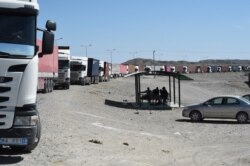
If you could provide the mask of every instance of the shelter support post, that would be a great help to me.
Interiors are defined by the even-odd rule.
[[[178,74],[178,89],[179,95],[178,93],[179,101],[179,107],[181,107],[181,85],[180,78],[180,74]]]
[[[135,91],[136,97],[135,95],[136,100],[136,102],[139,106],[141,104],[140,91],[140,75],[135,75]]]
[[[171,103],[171,97],[172,99],[171,95],[172,97],[171,90],[171,76],[169,74],[169,100]]]
[[[174,75],[173,78],[173,89],[174,93],[173,91],[174,95],[173,93],[174,97],[174,104],[176,104],[176,85],[175,87],[176,82],[175,81],[176,77]]]

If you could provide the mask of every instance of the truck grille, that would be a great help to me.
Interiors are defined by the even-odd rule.
[[[62,79],[65,77],[65,73],[59,73],[58,77]]]
[[[0,119],[3,118],[7,117],[5,116],[7,115],[1,115],[0,113]]]
[[[0,87],[0,93],[2,93],[10,91],[12,89],[9,87]]]
[[[1,107],[0,110],[0,129],[6,129],[11,128],[14,118],[14,115],[15,109],[14,109],[10,107]]]
[[[0,83],[5,83],[10,82],[14,79],[11,77],[0,77]]]
[[[9,97],[0,97],[0,102],[4,102],[9,100]]]
[[[79,76],[78,73],[71,73],[71,79],[76,80],[78,80]]]

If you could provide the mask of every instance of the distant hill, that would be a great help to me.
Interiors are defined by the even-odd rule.
[[[197,61],[199,62],[181,61],[161,61],[157,60],[155,61],[155,65],[160,65],[158,66],[167,65],[185,65],[194,64],[201,65],[199,64],[217,65],[224,65],[222,64],[229,65],[239,65],[246,66],[250,65],[250,60],[246,60],[232,59],[219,60],[213,59],[206,59],[208,60]],[[132,59],[127,61],[121,64],[125,64],[142,65],[154,65],[154,61],[151,59],[135,58],[137,59]]]

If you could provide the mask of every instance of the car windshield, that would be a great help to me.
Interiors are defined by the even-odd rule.
[[[243,97],[241,97],[239,98],[247,104],[250,105],[250,101]]]
[[[30,16],[24,15],[26,16],[12,15],[5,15],[1,14],[0,17],[1,26],[0,27],[0,57],[19,58],[29,58],[34,56],[35,54],[35,45],[36,25],[36,17],[34,16]]]
[[[69,60],[59,60],[59,69],[68,69],[70,67],[69,64]]]

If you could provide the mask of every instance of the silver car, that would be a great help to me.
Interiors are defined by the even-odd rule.
[[[188,106],[183,109],[182,114],[185,117],[190,117],[192,121],[197,122],[202,120],[205,118],[211,118],[232,119],[236,119],[240,123],[245,123],[249,120],[250,114],[250,101],[249,101],[242,97],[238,96],[219,96],[211,99],[203,103],[195,105]]]

